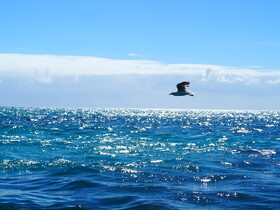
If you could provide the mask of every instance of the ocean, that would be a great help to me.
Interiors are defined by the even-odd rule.
[[[165,209],[280,209],[280,111],[229,111],[207,110],[127,109],[81,109],[59,108],[24,108],[0,107],[0,209],[15,209],[19,210],[40,209],[137,209],[142,210]]]

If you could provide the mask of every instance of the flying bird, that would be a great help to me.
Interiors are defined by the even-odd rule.
[[[194,96],[194,95],[191,91],[187,91],[186,88],[187,87],[189,87],[190,82],[188,81],[183,81],[185,82],[178,83],[177,86],[177,92],[173,92],[168,95],[179,96],[183,96],[187,95]]]

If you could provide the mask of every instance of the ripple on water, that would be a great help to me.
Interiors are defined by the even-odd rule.
[[[70,109],[12,108],[0,107],[0,174],[0,208],[67,209],[91,208],[102,209],[204,209],[242,208],[255,209],[276,208],[279,203],[279,150],[280,112],[240,111],[163,110],[133,109]]]

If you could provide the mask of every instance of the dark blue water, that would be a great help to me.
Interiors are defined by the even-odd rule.
[[[226,209],[277,209],[280,205],[280,111],[214,111],[111,109],[63,109],[13,108],[1,107],[0,115],[0,209]]]

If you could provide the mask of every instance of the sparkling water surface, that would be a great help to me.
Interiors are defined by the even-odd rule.
[[[0,107],[0,209],[226,209],[278,209],[280,205],[280,111],[226,111],[127,109],[78,109],[22,108]]]

